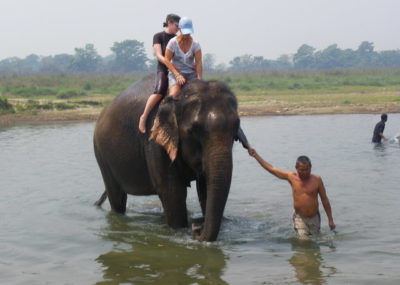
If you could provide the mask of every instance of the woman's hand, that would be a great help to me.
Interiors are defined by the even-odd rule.
[[[180,73],[177,73],[175,76],[177,81],[179,85],[181,85],[185,84],[186,80]]]

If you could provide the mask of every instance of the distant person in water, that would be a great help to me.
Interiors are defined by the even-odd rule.
[[[262,167],[272,174],[281,179],[286,180],[291,184],[294,210],[293,217],[293,223],[295,231],[300,239],[309,239],[319,233],[320,229],[320,219],[318,195],[320,198],[328,218],[328,224],[331,230],[334,230],[336,226],[333,220],[331,206],[321,177],[317,175],[311,174],[311,160],[306,156],[300,156],[297,160],[295,165],[297,172],[288,171],[284,171],[274,167],[263,159],[257,154],[256,150],[250,147],[248,153],[257,160]]]
[[[372,142],[375,143],[381,143],[381,140],[388,141],[388,140],[383,134],[385,128],[385,124],[387,120],[388,117],[387,114],[382,114],[381,117],[381,121],[376,124],[373,133]]]
[[[385,131],[385,124],[387,120],[387,114],[382,114],[381,117],[381,121],[376,124],[374,129],[374,133],[372,136],[372,142],[375,143],[380,143],[382,140],[383,138],[383,141],[388,141],[388,140],[383,134],[384,129]]]
[[[149,114],[156,104],[160,102],[162,98],[166,95],[168,88],[168,69],[172,68],[172,64],[165,57],[165,53],[166,47],[170,39],[174,38],[179,29],[178,24],[179,26],[180,16],[173,14],[168,14],[164,23],[163,22],[164,31],[157,33],[153,36],[153,49],[157,59],[157,72],[156,76],[155,89],[148,99],[144,110],[142,115],[140,116],[139,125],[138,127],[140,132],[145,133],[146,131],[146,122]]]

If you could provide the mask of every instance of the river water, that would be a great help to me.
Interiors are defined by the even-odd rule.
[[[217,243],[203,243],[192,241],[189,230],[174,231],[165,225],[160,203],[157,197],[129,197],[127,214],[123,216],[112,213],[107,201],[102,208],[93,207],[93,203],[103,191],[103,183],[94,156],[92,146],[93,122],[14,126],[0,128],[0,284],[295,284],[400,284],[400,201],[400,144],[388,143],[378,146],[370,143],[373,127],[380,118],[376,115],[327,115],[320,116],[258,117],[242,118],[242,126],[252,144],[267,161],[282,169],[293,170],[297,155],[307,154],[313,162],[313,172],[322,176],[332,205],[337,234],[329,232],[326,216],[321,205],[322,227],[321,236],[313,242],[301,243],[295,238],[291,222],[291,192],[288,184],[267,173],[236,143],[234,147],[234,170],[231,190],[225,211],[225,218]],[[400,114],[390,114],[384,134],[390,137],[400,132]],[[188,208],[192,217],[200,216],[195,187],[189,189]]]

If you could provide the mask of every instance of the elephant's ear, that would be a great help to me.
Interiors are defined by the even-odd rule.
[[[176,154],[178,149],[179,135],[178,125],[176,117],[176,113],[178,102],[179,101],[170,97],[166,97],[162,102],[159,107],[157,115],[156,115],[149,140],[153,140],[163,147],[171,158],[171,154]]]

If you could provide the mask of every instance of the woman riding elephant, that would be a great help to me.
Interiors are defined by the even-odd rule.
[[[137,126],[141,112],[153,87],[153,77],[148,77],[128,88],[102,111],[97,122],[94,135],[94,148],[105,186],[105,192],[95,205],[100,205],[108,197],[113,210],[123,214],[126,209],[127,194],[138,195],[158,195],[162,203],[168,224],[173,228],[188,227],[188,221],[186,204],[187,188],[192,180],[196,181],[198,195],[204,219],[204,225],[199,232],[194,232],[194,237],[199,240],[213,241],[217,238],[230,187],[232,172],[232,146],[239,133],[242,143],[247,143],[243,133],[239,132],[240,120],[238,115],[236,97],[224,83],[213,81],[207,82],[199,80],[191,80],[182,88],[178,101],[172,97],[165,98],[158,108],[151,112],[148,119],[150,124],[154,124],[150,134],[142,134],[131,126]],[[178,155],[172,164],[168,155],[173,151]]]
[[[180,34],[170,40],[166,48],[165,58],[173,64],[170,69],[168,74],[169,84],[169,94],[175,97],[179,95],[182,86],[187,81],[193,79],[202,79],[203,70],[202,65],[202,54],[200,44],[192,38],[191,34],[194,33],[193,25],[191,19],[184,17],[180,19],[179,24]]]

